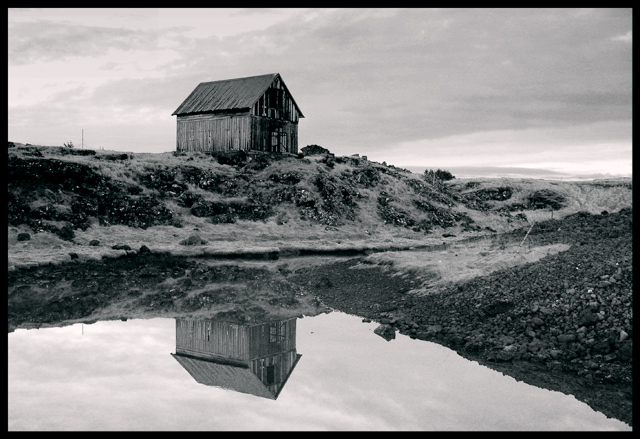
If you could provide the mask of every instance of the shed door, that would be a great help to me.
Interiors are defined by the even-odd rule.
[[[271,140],[270,151],[275,152],[282,152],[283,143],[282,138],[284,133],[282,127],[273,127],[271,131]]]

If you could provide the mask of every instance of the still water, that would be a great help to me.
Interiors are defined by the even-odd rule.
[[[29,430],[437,430],[442,431],[465,430],[632,430],[629,426],[595,411],[571,396],[530,386],[463,358],[446,347],[397,334],[396,340],[387,341],[373,333],[377,325],[340,312],[251,327],[217,322],[164,319],[110,321],[48,329],[17,330],[8,335],[8,427],[10,431]]]

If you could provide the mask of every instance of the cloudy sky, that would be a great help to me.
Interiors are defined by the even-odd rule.
[[[567,174],[632,175],[632,11],[626,9],[213,9],[8,9],[8,132],[10,141],[46,145],[81,144],[83,131],[85,147],[135,152],[163,152],[175,150],[176,120],[171,114],[200,82],[279,72],[305,115],[299,126],[299,145],[318,144],[339,155],[366,154],[369,159],[402,167],[454,168],[467,166],[540,169]]]
[[[301,358],[276,401],[199,384],[171,355],[176,349],[176,325],[173,319],[103,321],[88,325],[78,324],[60,328],[20,329],[8,334],[8,427],[10,431],[39,430],[43,431],[138,430],[171,431],[305,430],[362,431],[372,430],[475,431],[513,431],[534,430],[569,431],[630,430],[630,426],[595,411],[572,396],[529,385],[463,358],[448,348],[399,334],[390,343],[375,334],[376,322],[363,323],[361,318],[340,313],[297,319],[296,346]]]

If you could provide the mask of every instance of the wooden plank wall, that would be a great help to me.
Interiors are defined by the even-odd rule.
[[[223,321],[210,320],[176,319],[176,352],[204,357],[218,358],[222,357],[239,360],[248,360],[272,355],[296,349],[296,318],[288,320],[251,326],[245,326]]]
[[[249,337],[249,358],[253,359],[296,349],[296,318],[289,320],[269,323],[248,327],[247,329]]]
[[[298,356],[296,351],[292,350],[278,354],[252,360],[249,366],[250,370],[256,375],[274,396],[278,394],[297,360]],[[268,366],[273,366],[274,381],[269,384],[268,377]]]
[[[296,154],[298,151],[298,144],[297,139],[298,125],[294,123],[252,116],[252,121],[251,134],[253,149],[263,151],[274,151],[272,147],[272,131],[276,128],[281,128],[285,139],[286,150],[282,149],[274,152],[288,152]]]
[[[281,127],[287,150],[282,149],[278,152],[298,153],[297,132],[297,123],[281,121],[244,114],[234,116],[197,115],[185,116],[178,116],[177,123],[177,151],[186,151],[218,152],[234,150],[248,150],[272,151],[272,132],[274,127]]]
[[[176,353],[191,355],[203,358],[241,360],[246,362],[249,358],[248,334],[245,327],[232,323],[208,320],[176,319]]]
[[[249,116],[237,116],[215,117],[203,115],[198,116],[178,117],[177,126],[177,151],[196,151],[211,152],[235,150],[249,150],[251,145],[251,120]]]

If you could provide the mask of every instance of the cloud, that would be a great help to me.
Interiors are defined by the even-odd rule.
[[[612,41],[619,41],[631,43],[632,41],[632,32],[631,30],[626,33],[622,35],[617,36],[612,38]]]
[[[158,35],[154,33],[149,33],[120,28],[73,25],[43,21],[36,22],[14,23],[9,24],[8,53],[10,65],[22,65],[37,61],[67,60],[71,58],[100,56],[112,50],[129,50],[153,47],[157,47]]]
[[[542,168],[554,171],[569,172],[572,168],[580,172],[609,172],[613,174],[630,174],[632,159],[632,128],[630,122],[603,122],[572,127],[534,128],[523,130],[495,130],[450,136],[434,139],[425,139],[393,143],[387,151],[382,150],[368,155],[369,160],[385,161],[401,166],[449,167],[454,166],[489,166]]]
[[[321,144],[337,154],[359,153],[372,156],[396,146],[478,133],[584,126],[605,121],[631,121],[631,44],[623,44],[631,27],[631,12],[625,9],[275,9],[271,10],[207,9],[108,10],[92,14],[90,9],[67,15],[54,11],[11,11],[9,27],[9,97],[10,121],[27,118],[21,107],[55,102],[58,108],[102,109],[107,118],[121,109],[149,120],[143,109],[170,114],[199,82],[274,72],[280,72],[306,117],[300,121],[300,144]],[[155,145],[163,150],[174,148],[174,137]],[[172,118],[158,118],[157,124],[176,124]],[[39,124],[44,126],[49,118],[40,110]],[[50,114],[52,124],[59,123],[59,116]]]

